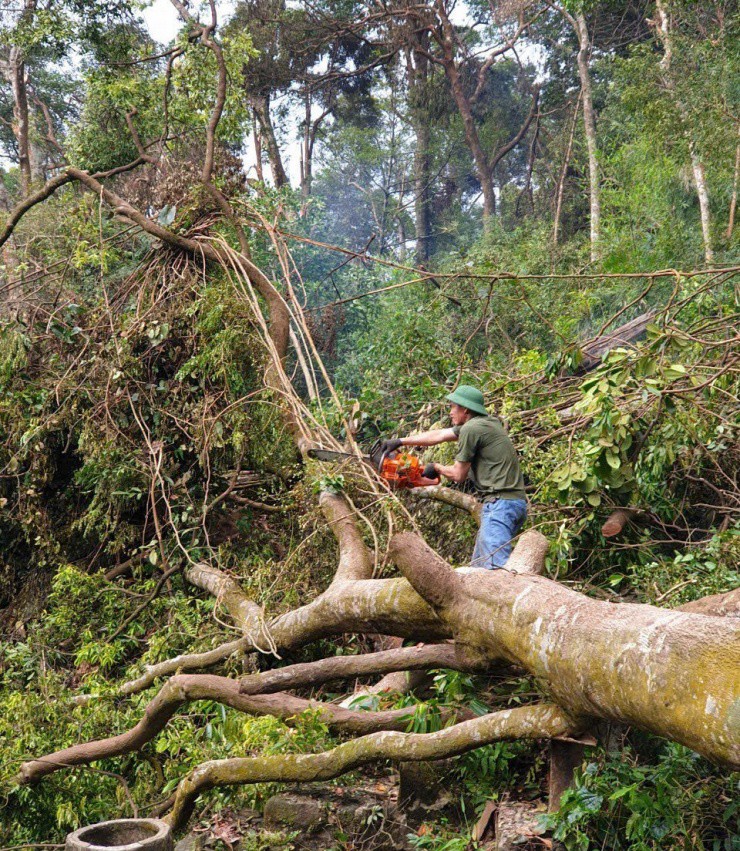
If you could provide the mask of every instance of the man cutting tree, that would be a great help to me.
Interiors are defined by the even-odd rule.
[[[450,415],[452,426],[384,441],[382,448],[384,452],[394,452],[404,445],[426,447],[457,440],[458,448],[453,465],[428,464],[424,472],[426,478],[437,478],[441,475],[457,483],[463,483],[468,477],[472,479],[483,502],[480,525],[470,566],[488,569],[504,567],[512,551],[512,540],[520,530],[527,515],[527,505],[523,479],[516,451],[500,420],[489,415],[485,407],[483,394],[473,386],[461,385],[445,398],[451,403]]]

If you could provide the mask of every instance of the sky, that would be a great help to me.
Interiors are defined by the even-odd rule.
[[[151,6],[144,10],[143,17],[152,37],[161,43],[167,44],[174,38],[178,31],[180,24],[178,14],[170,0],[154,0]]]

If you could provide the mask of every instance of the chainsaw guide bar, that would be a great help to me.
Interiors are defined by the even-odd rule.
[[[339,452],[330,450],[312,448],[307,451],[308,456],[317,460],[329,462],[334,462],[348,459],[357,460],[361,460],[367,463],[371,463],[371,459],[369,455],[360,456],[350,453]]]

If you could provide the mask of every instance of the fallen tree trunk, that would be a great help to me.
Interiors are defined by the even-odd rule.
[[[493,571],[481,578],[480,574],[458,575],[416,535],[401,533],[391,542],[392,557],[417,591],[450,626],[458,646],[470,657],[489,660],[503,656],[546,682],[556,702],[576,717],[591,716],[635,725],[680,742],[716,762],[740,768],[740,625],[732,618],[699,615],[634,604],[616,604],[590,599],[543,577],[514,575],[506,571]]]
[[[328,589],[313,602],[253,629],[256,609],[233,580],[204,565],[189,569],[188,578],[220,597],[244,634],[243,643],[267,637],[274,648],[296,647],[314,639],[349,632],[377,632],[429,639],[454,638],[454,645],[414,650],[400,649],[356,658],[355,669],[362,674],[443,664],[465,670],[488,670],[499,661],[511,662],[539,679],[556,705],[540,705],[463,722],[439,733],[411,737],[383,731],[322,754],[255,758],[205,763],[181,782],[170,820],[182,825],[199,793],[216,785],[277,780],[326,779],[378,759],[425,760],[454,755],[504,737],[547,738],[576,735],[600,719],[632,724],[682,743],[719,764],[740,768],[740,620],[731,616],[737,609],[736,593],[709,599],[704,609],[723,613],[719,616],[594,600],[539,575],[548,542],[535,530],[522,535],[509,564],[517,569],[457,573],[416,535],[402,532],[391,539],[390,554],[406,578],[371,580],[372,564],[347,502],[340,496],[323,494],[321,504],[339,543],[339,570]],[[358,712],[284,694],[242,694],[236,680],[211,676],[175,676],[164,685],[134,729],[113,738],[78,745],[22,765],[19,782],[32,782],[55,770],[138,749],[157,734],[185,701],[212,699],[246,712],[273,714],[286,720],[307,708],[320,712],[323,721],[335,730],[349,734],[403,729],[409,718],[401,712]],[[257,675],[244,681],[248,691],[306,684],[352,673],[352,662],[325,660],[276,674]]]

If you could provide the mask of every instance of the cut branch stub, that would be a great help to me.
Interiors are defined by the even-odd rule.
[[[528,530],[522,534],[515,548],[506,565],[506,570],[512,572],[521,574],[540,575],[545,571],[545,558],[549,547],[549,543],[546,537],[536,530]]]
[[[197,563],[187,568],[186,577],[192,584],[212,594],[225,608],[234,621],[246,635],[254,636],[255,642],[262,629],[262,610],[258,604],[251,600],[235,580],[225,573],[204,563]]]

